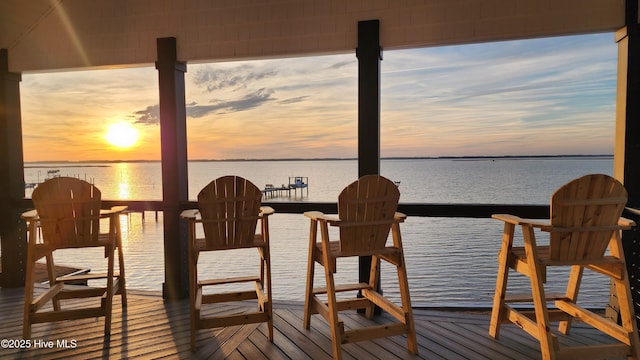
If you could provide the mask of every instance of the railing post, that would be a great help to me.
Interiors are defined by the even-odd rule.
[[[156,65],[159,75],[161,148],[162,164],[162,186],[163,190],[165,282],[163,286],[163,298],[170,300],[188,297],[187,246],[186,225],[180,221],[181,204],[188,200],[188,191],[186,123],[185,85],[184,74],[186,70],[186,64],[177,60],[176,38],[159,38],[157,42],[158,61]]]
[[[8,51],[0,48],[0,167],[2,174],[0,178],[0,244],[2,257],[0,273],[0,287],[17,287],[24,286],[26,251],[26,227],[20,218],[20,209],[15,207],[16,200],[24,198],[24,172],[19,85],[22,75],[9,72],[8,63]]]

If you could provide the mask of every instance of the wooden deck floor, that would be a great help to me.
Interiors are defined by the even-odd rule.
[[[327,324],[318,314],[312,318],[311,331],[302,328],[302,305],[297,303],[275,303],[275,343],[269,343],[265,334],[267,327],[263,324],[198,331],[198,352],[192,353],[189,346],[189,314],[187,301],[165,303],[159,295],[130,291],[128,307],[122,312],[119,297],[114,300],[114,317],[111,340],[105,343],[103,336],[103,319],[90,319],[33,325],[33,339],[53,342],[53,349],[33,348],[23,350],[0,348],[0,359],[33,358],[43,359],[52,358],[79,359],[120,358],[236,359],[330,359],[330,336]],[[488,336],[489,313],[485,312],[447,311],[416,309],[414,314],[418,333],[419,357],[407,353],[405,337],[400,336],[391,338],[343,345],[345,359],[540,359],[537,341],[513,325],[504,325],[499,341]],[[0,339],[17,339],[21,338],[23,289],[0,289]],[[583,324],[576,324],[571,336],[560,338],[563,344],[591,344],[612,342],[609,338]],[[346,314],[345,323],[346,327],[369,321],[354,312]],[[219,311],[233,312],[242,310],[241,306],[227,305]],[[59,347],[57,342],[67,340],[70,348]],[[383,322],[389,319],[382,314],[376,321]]]

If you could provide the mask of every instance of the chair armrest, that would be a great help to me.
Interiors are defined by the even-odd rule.
[[[394,216],[394,219],[399,220],[405,221],[404,220],[406,219],[407,215],[403,213],[397,212],[396,212]]]
[[[333,224],[336,223],[340,223],[341,221],[340,219],[334,216],[330,216],[323,213],[319,211],[309,211],[304,213],[304,215],[312,220],[324,220]]]
[[[105,216],[109,215],[118,214],[124,212],[129,207],[125,206],[114,206],[109,209],[101,209],[100,214],[101,216]]]
[[[188,210],[183,210],[180,215],[180,217],[186,219],[191,220],[195,220],[199,214],[199,209],[186,209]]]
[[[517,216],[508,214],[493,214],[491,217],[494,219],[500,220],[509,223],[516,225],[519,225],[525,221],[521,218]]]
[[[624,230],[627,230],[635,226],[637,226],[636,225],[635,221],[622,217],[621,217],[618,222],[618,225],[622,227],[623,227]]]
[[[37,212],[35,209],[31,209],[33,210],[26,211],[21,214],[21,218],[28,221],[37,221],[39,217]]]
[[[546,228],[551,226],[547,219],[541,220],[543,219],[532,219],[522,218],[518,216],[514,215],[506,214],[492,214],[492,218],[516,225],[530,225],[534,227],[541,228]]]
[[[323,217],[324,215],[322,212],[318,211],[306,211],[308,212],[304,212],[303,215],[311,219],[312,220],[318,220],[318,219]]]
[[[128,206],[124,205],[119,205],[121,206],[115,206],[111,207],[111,211],[116,212],[122,212],[128,210]]]
[[[275,211],[272,207],[268,206],[261,206],[260,209],[260,215],[262,216],[266,216],[271,215],[275,213]]]

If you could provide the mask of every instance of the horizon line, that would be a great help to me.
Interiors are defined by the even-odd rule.
[[[577,157],[593,158],[598,157],[613,157],[613,154],[560,154],[556,155],[475,155],[453,156],[399,156],[381,157],[380,160],[408,160],[431,159],[505,159],[528,158],[554,158]],[[188,159],[187,162],[229,162],[252,161],[328,161],[326,160],[339,161],[358,160],[357,157],[340,158],[338,157],[327,157],[323,158],[241,158],[219,159]],[[68,163],[123,163],[160,162],[163,160],[148,160],[139,159],[135,160],[55,160],[33,161],[25,161],[24,164]]]

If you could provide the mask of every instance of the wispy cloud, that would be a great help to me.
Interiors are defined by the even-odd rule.
[[[259,81],[267,78],[276,76],[279,73],[275,70],[257,70],[256,67],[249,64],[243,64],[243,65],[227,68],[222,67],[218,68],[211,65],[202,66],[197,68],[192,78],[193,83],[197,86],[209,92],[231,88],[230,89],[234,90],[250,88],[252,84]]]
[[[213,100],[211,105],[195,105],[187,107],[187,115],[194,118],[199,118],[214,113],[219,113],[240,112],[256,108],[268,102],[276,100],[272,98],[273,90],[268,90],[263,88],[245,95],[241,98],[236,100]]]
[[[382,131],[388,140],[386,149],[394,155],[406,151],[410,145],[422,139],[426,146],[416,151],[424,155],[463,155],[471,153],[478,155],[570,153],[612,153],[615,107],[616,47],[610,34],[481,44],[386,53],[383,75],[383,116],[388,127]],[[392,121],[403,126],[391,126]]]
[[[281,104],[291,104],[301,102],[310,97],[308,96],[300,96],[296,97],[285,99],[278,101]]]

